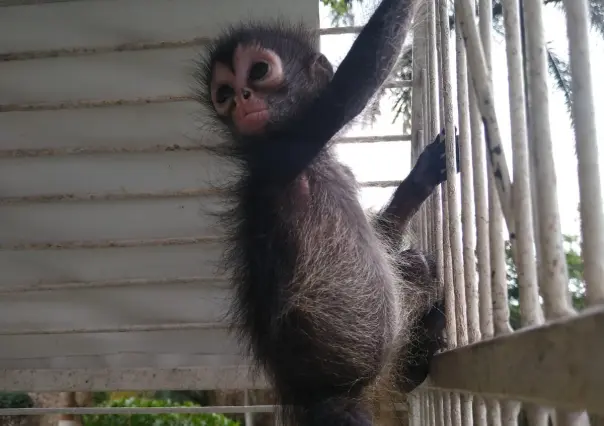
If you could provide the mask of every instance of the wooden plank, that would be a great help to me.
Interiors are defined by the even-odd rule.
[[[114,101],[126,99],[154,98],[164,96],[191,96],[193,92],[193,80],[191,76],[194,68],[193,60],[199,56],[199,48],[175,48],[146,50],[131,52],[116,52],[87,56],[0,62],[0,93],[2,93],[2,104],[21,104],[54,103],[82,100],[109,100]]]
[[[58,250],[26,250],[22,251],[0,250],[0,291],[5,290],[47,284],[110,281],[134,279],[167,280],[193,276],[210,277],[214,275],[221,252],[221,244],[200,244],[118,248]]]
[[[195,62],[205,52],[197,46],[177,46],[171,48],[124,51],[113,51],[81,56],[60,56],[17,61],[0,61],[0,71],[3,77],[1,81],[0,91],[3,95],[0,111],[25,110],[35,106],[45,105],[45,109],[71,108],[88,106],[92,103],[107,105],[120,104],[126,101],[142,103],[149,102],[182,100],[194,96],[198,86],[192,76],[196,66]]]
[[[1,199],[11,197],[25,197],[63,194],[65,199],[92,194],[111,193],[115,194],[160,193],[173,191],[197,189],[211,189],[233,174],[234,167],[230,163],[220,162],[205,152],[191,152],[176,151],[170,152],[127,154],[106,154],[71,156],[15,158],[0,158],[0,175]]]
[[[0,368],[20,369],[39,368],[66,368],[70,369],[87,368],[129,368],[144,367],[175,368],[179,366],[204,366],[196,363],[203,361],[215,366],[244,363],[241,349],[233,337],[229,335],[225,328],[217,329],[141,331],[50,335],[28,335],[0,336]]]
[[[177,149],[194,149],[203,144],[210,144],[216,141],[216,131],[208,132],[203,125],[203,110],[198,104],[192,101],[134,105],[119,105],[101,108],[92,108],[61,110],[23,111],[0,112],[0,127],[2,134],[0,141],[0,157],[41,156],[63,155],[77,153],[108,153],[147,152],[151,151],[168,152]],[[409,144],[405,141],[372,142],[370,148],[380,156],[380,164],[384,161],[397,161],[405,175],[409,162]],[[357,159],[357,150],[365,150],[369,144],[356,142],[352,144],[339,144],[337,150],[344,160]],[[370,132],[358,126],[351,132],[344,132],[347,137],[377,137]],[[384,137],[391,137],[400,134],[399,125],[389,125],[382,128]],[[386,150],[390,150],[386,156],[381,154]]]
[[[10,248],[16,245],[20,246],[74,242],[83,242],[194,237],[217,236],[222,234],[222,230],[218,227],[215,216],[207,214],[217,210],[216,197],[197,198],[133,200],[113,202],[95,201],[91,202],[25,204],[0,206],[0,221],[5,225],[0,228],[0,248]]]
[[[0,14],[0,53],[75,48],[98,48],[135,43],[172,42],[213,35],[225,27],[226,23],[281,15],[303,20],[313,26],[318,26],[318,2],[311,1],[256,0],[252,2],[237,0],[225,0],[218,2],[210,0],[180,0],[176,2],[169,0],[107,0],[103,1],[77,1],[29,6],[15,6],[3,9]]]
[[[138,105],[122,105],[100,108],[91,108],[64,110],[18,111],[0,113],[0,127],[2,134],[0,141],[0,157],[12,156],[37,155],[44,156],[77,153],[127,152],[168,151],[177,146],[183,149],[190,149],[216,141],[216,132],[203,131],[203,109],[194,101],[184,101]],[[388,142],[370,142],[371,149],[379,155],[381,163],[385,160],[397,161],[401,166],[401,172],[405,174],[409,164],[409,143],[405,141],[390,141]],[[339,144],[337,150],[345,161],[356,158],[357,150],[367,150],[369,143],[356,143],[350,144]],[[381,125],[382,136],[389,137],[400,134],[400,125]],[[344,132],[345,136],[356,137],[376,137],[375,132],[364,131],[359,126],[352,132]],[[390,155],[382,155],[387,149]]]
[[[123,150],[144,150],[159,146],[171,146],[192,147],[204,142],[204,133],[199,128],[201,113],[201,107],[194,102],[175,102],[170,103],[135,105],[124,105],[112,107],[88,109],[40,111],[32,112],[10,112],[0,113],[0,127],[2,134],[0,141],[0,150],[80,149],[89,148]]]
[[[226,282],[213,282],[194,281],[185,283],[175,282],[163,282],[132,286],[85,288],[68,288],[51,291],[3,294],[0,300],[0,335],[7,332],[14,333],[21,331],[40,330],[100,329],[135,326],[187,323],[206,323],[211,324],[224,322],[232,294]]]
[[[81,197],[87,198],[92,195],[101,196],[105,194],[120,196],[143,194],[153,194],[195,190],[211,190],[228,181],[235,175],[235,167],[232,163],[221,161],[204,151],[178,151],[147,153],[111,153],[84,155],[22,157],[12,158],[8,157],[0,158],[0,187],[1,191],[0,204],[4,198],[62,196],[57,201]],[[378,161],[383,167],[367,168],[363,157],[357,155],[363,147],[356,144],[338,147],[337,151],[343,162],[359,170],[358,177],[361,182],[395,180],[405,178],[409,163],[404,163],[405,155],[405,142],[375,143],[375,154],[371,161]],[[388,152],[389,147],[393,148],[394,154]],[[400,151],[401,156],[396,155]]]
[[[604,414],[603,396],[604,392],[604,368],[600,355],[604,349],[604,305],[584,311],[576,317],[549,323],[541,327],[528,329],[440,354],[435,357],[431,372],[431,383],[433,387],[455,391],[481,394],[501,399],[510,399],[577,411],[585,410],[595,414]]]
[[[135,241],[140,241],[140,245],[161,245],[174,243],[148,240],[175,239],[194,239],[199,238],[209,240],[222,236],[224,231],[214,214],[224,209],[221,198],[217,196],[183,197],[132,199],[113,201],[102,200],[71,202],[0,204],[0,221],[6,225],[0,228],[0,250],[54,249],[56,245],[67,248],[137,245]],[[361,202],[372,207],[371,202],[377,200],[376,204],[380,204],[391,196],[393,188],[385,188],[375,193],[368,188],[361,192],[366,192],[373,197],[365,200],[361,197]]]
[[[34,389],[39,392],[72,391],[165,390],[214,390],[267,389],[266,382],[263,377],[256,379],[251,375],[248,367],[244,365],[222,367],[156,368],[139,368],[59,369],[22,369],[0,370],[0,387],[7,391],[30,391]]]

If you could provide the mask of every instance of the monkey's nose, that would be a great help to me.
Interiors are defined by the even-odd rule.
[[[249,89],[245,88],[244,87],[241,91],[243,99],[247,100],[248,99],[250,98],[252,93],[251,92]]]

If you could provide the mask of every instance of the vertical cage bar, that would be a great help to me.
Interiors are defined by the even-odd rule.
[[[407,396],[407,398],[409,409],[409,426],[422,426],[420,413],[421,403],[419,394],[417,392],[413,392]]]
[[[429,395],[428,391],[424,390],[422,390],[423,406],[422,417],[423,415],[422,421],[422,425],[429,425],[430,423],[430,418],[429,399]]]
[[[418,8],[414,25],[414,35],[412,45],[412,95],[411,128],[412,141],[414,148],[414,155],[411,166],[413,167],[421,151],[423,144],[423,132],[419,131],[425,128],[426,112],[428,106],[425,101],[426,94],[424,87],[425,83],[422,77],[422,71],[426,66],[426,38],[422,35],[426,32],[425,20],[418,18],[426,14],[426,5],[422,3]],[[422,227],[421,214],[415,214],[413,218],[415,226],[415,235],[419,243],[421,241]]]
[[[501,407],[499,401],[491,399],[488,399],[486,402],[487,409],[489,422],[489,426],[502,426],[502,418]]]
[[[451,402],[451,410],[452,424],[456,426],[463,426],[462,417],[462,408],[460,398],[460,394],[456,392],[451,392],[450,396]]]
[[[539,243],[540,269],[539,285],[544,302],[545,313],[548,318],[560,318],[573,313],[569,303],[568,284],[568,275],[562,241],[559,210],[557,199],[557,182],[554,163],[549,115],[549,90],[547,84],[547,62],[543,29],[542,2],[528,1],[523,4],[525,17],[525,29],[527,40],[527,75],[531,113],[531,139],[529,146],[531,153],[531,165],[535,171],[534,175],[536,188],[535,193],[540,239]]]
[[[460,394],[461,406],[461,420],[462,426],[472,426],[476,423],[473,417],[473,399],[471,395],[465,394]]]
[[[506,51],[508,67],[509,93],[513,151],[513,173],[514,177],[513,196],[516,219],[516,241],[515,262],[518,280],[521,326],[533,326],[543,323],[543,315],[540,303],[534,247],[535,242],[532,219],[531,175],[528,145],[528,135],[525,97],[526,89],[524,85],[525,80],[522,53],[521,25],[520,12],[518,0],[504,0],[503,5],[503,13],[506,42]],[[536,405],[527,404],[525,407],[528,417],[534,424],[547,422],[547,412]],[[509,401],[504,403],[504,417],[512,415],[516,423],[520,405]]]
[[[451,393],[446,391],[444,392],[443,393],[443,414],[444,412],[445,425],[450,426],[454,425],[453,424],[451,404]]]
[[[507,283],[503,233],[503,220],[500,200],[498,196],[494,174],[491,170],[487,175],[487,184],[489,211],[489,248],[491,267],[490,271],[493,313],[494,331],[496,335],[511,332],[509,325],[509,311],[507,293]],[[479,22],[480,32],[480,41],[484,49],[483,61],[485,66],[477,66],[477,64],[469,64],[472,75],[478,70],[485,71],[486,85],[490,93],[491,81],[492,59],[492,0],[481,0],[479,6],[480,18]],[[471,21],[467,27],[474,29],[468,33],[477,32]],[[487,161],[487,171],[493,168],[492,162]],[[475,93],[477,91],[476,80],[474,82]],[[472,47],[468,45],[468,52]],[[489,93],[491,100],[493,94]],[[476,46],[480,49],[480,43]]]
[[[439,103],[440,81],[438,77],[438,66],[440,59],[437,53],[438,49],[439,39],[436,35],[436,20],[434,2],[429,0],[426,7],[428,12],[426,22],[428,37],[428,42],[425,46],[429,65],[430,97],[430,104],[431,118],[429,132],[431,138],[436,136],[439,131],[440,121],[442,121],[442,114]],[[436,187],[431,196],[432,201],[431,208],[432,222],[434,245],[437,269],[439,280],[443,279],[444,275],[443,228],[443,219],[441,209],[441,187]]]
[[[452,242],[452,236],[451,227],[453,223],[450,207],[451,195],[453,196],[452,204],[456,202],[454,187],[452,192],[448,185],[448,183],[457,177],[455,171],[451,169],[451,159],[455,158],[454,138],[452,120],[453,107],[450,93],[451,89],[449,59],[448,20],[445,27],[443,23],[441,4],[439,0],[429,0],[433,4],[436,35],[436,51],[438,60],[440,104],[440,111],[441,125],[444,124],[446,133],[445,143],[447,163],[447,189],[441,190],[442,210],[442,224],[444,267],[445,301],[445,307],[447,314],[447,338],[449,347],[453,348],[460,344],[467,344],[467,337],[464,333],[466,325],[465,310],[460,308],[462,305],[465,309],[465,296],[460,299],[458,290],[459,278],[454,275],[459,271],[459,267],[452,264],[459,259],[461,252],[454,253],[456,244]],[[449,416],[450,424],[457,426],[461,426],[460,404],[454,393],[449,393],[447,398],[448,408],[445,412],[445,416]],[[445,1],[444,19],[448,18]],[[446,35],[442,29],[446,27]],[[453,145],[452,154],[450,145]],[[461,246],[456,248],[461,251]]]
[[[443,220],[443,233],[444,275],[445,297],[445,309],[447,313],[447,323],[446,328],[447,340],[447,344],[450,349],[457,347],[458,343],[457,338],[457,325],[455,291],[453,281],[453,274],[451,262],[451,250],[449,232],[449,220]],[[441,191],[442,201],[442,218],[448,218],[448,206],[447,191]]]
[[[448,196],[448,206],[449,238],[456,306],[456,321],[458,337],[457,341],[458,345],[467,345],[468,341],[467,328],[466,297],[465,291],[461,226],[461,217],[458,199],[458,192],[456,162],[455,133],[452,92],[449,40],[449,26],[447,0],[439,0],[439,8],[438,13],[441,41],[441,47],[440,54],[442,59],[441,78],[443,82],[442,101],[444,108],[446,134],[445,141],[447,164],[447,178],[446,185]]]
[[[436,421],[436,425],[439,426],[445,426],[446,422],[445,421],[443,410],[443,396],[441,391],[437,391],[435,395],[435,403]]]
[[[501,203],[512,203],[512,198],[505,200],[501,197],[501,186],[497,189],[494,180],[493,165],[493,148],[498,147],[500,152],[503,152],[494,107],[492,111],[492,121],[489,125],[488,137],[492,138],[494,134],[497,140],[491,142],[486,137],[488,158],[485,165],[487,171],[486,188],[487,192],[489,224],[488,229],[489,240],[490,280],[493,323],[494,336],[511,331],[509,324],[509,310],[507,292],[507,282],[503,235],[503,220]],[[492,11],[493,5],[491,0],[479,0],[479,26],[480,40],[473,38],[475,48],[479,51],[482,44],[484,65],[478,67],[479,55],[475,55],[477,60],[468,63],[474,78],[476,73],[484,72],[484,80],[482,89],[487,89],[486,97],[494,103],[494,95],[492,91]],[[502,424],[502,408],[499,401],[493,400],[487,406],[493,426]],[[512,215],[507,213],[508,233],[512,235],[515,231]],[[481,105],[478,95],[478,88],[481,84],[474,80],[474,91],[479,109]],[[468,32],[472,35],[479,35],[473,24]],[[503,156],[501,161],[507,174],[507,165]],[[509,180],[507,176],[507,182],[498,182],[505,187]],[[511,185],[507,185],[509,195],[510,193]],[[495,192],[499,189],[499,198]],[[465,1],[466,9],[469,5]],[[483,126],[485,134],[487,129]]]
[[[474,424],[481,426],[486,426],[488,421],[487,420],[487,410],[486,405],[484,399],[478,396],[474,396],[473,401],[473,410]]]
[[[509,322],[509,310],[507,288],[507,281],[505,255],[505,249],[503,237],[503,223],[500,204],[496,192],[494,180],[489,172],[488,182],[489,184],[489,229],[491,272],[491,284],[495,335],[502,335],[512,332]],[[491,167],[487,162],[487,169]]]
[[[472,167],[472,155],[470,143],[470,130],[467,63],[465,48],[461,31],[456,31],[456,52],[458,116],[459,126],[460,163],[461,169],[460,173],[462,206],[461,210],[464,266],[464,277],[466,292],[468,339],[470,343],[480,341],[479,301],[475,251],[476,247],[474,199]]]
[[[425,135],[426,139],[426,145],[430,143],[432,139],[438,133],[440,116],[439,111],[439,96],[436,41],[436,25],[434,5],[431,0],[427,4],[426,35],[428,41],[426,45],[427,69],[429,82],[428,86],[430,111],[430,120],[428,130]],[[440,215],[440,194],[438,194],[439,188],[431,194],[429,206],[432,217],[429,217],[429,225],[434,233],[436,228],[442,229],[442,225],[437,226],[436,222],[442,223]],[[440,253],[436,251],[437,265],[442,264],[442,260],[439,260]],[[440,244],[440,239],[435,239],[433,235],[434,248]]]
[[[421,70],[421,75],[423,99],[423,113],[424,120],[422,128],[421,137],[418,137],[418,149],[417,154],[419,158],[426,145],[426,133],[428,133],[430,122],[431,113],[429,91],[429,84],[427,72],[425,68]],[[425,203],[420,206],[418,214],[420,224],[420,229],[419,240],[423,249],[427,249],[425,238],[427,231],[428,224],[427,222],[426,207]]]
[[[518,0],[504,0],[503,5],[504,24],[506,39],[506,49],[508,68],[510,110],[513,150],[513,169],[514,181],[513,190],[514,210],[516,218],[516,244],[515,261],[518,277],[521,321],[523,326],[529,326],[541,324],[543,320],[540,303],[534,252],[533,247],[534,241],[532,217],[529,160],[527,132],[526,105],[522,56],[522,47],[520,27],[520,18]]]
[[[436,414],[434,404],[434,392],[430,389],[427,393],[429,412],[428,424],[432,426],[436,424]]]
[[[515,225],[513,219],[511,193],[511,183],[504,152],[495,109],[489,70],[486,63],[485,53],[482,47],[481,37],[474,23],[474,8],[469,0],[455,0],[456,12],[460,28],[464,35],[469,68],[480,111],[483,118],[483,123],[488,126],[488,136],[486,140],[489,151],[489,161],[492,170],[497,170],[497,178],[494,182],[499,196],[501,206],[510,235],[515,232]],[[481,1],[481,10],[483,10],[483,2]],[[492,9],[488,9],[490,14]]]
[[[478,265],[479,299],[479,311],[481,339],[486,339],[494,336],[490,266],[489,219],[488,211],[486,157],[486,148],[483,138],[483,128],[474,90],[469,90],[470,117],[472,140],[471,144],[472,152],[472,165],[474,189],[474,198],[476,221],[476,246]],[[469,76],[469,89],[471,89],[471,81]]]
[[[244,414],[244,418],[245,426],[253,426],[253,413],[248,411],[247,410]],[[246,390],[244,390],[244,406],[248,406],[250,405],[249,396],[249,392],[246,388]]]
[[[514,426],[518,425],[518,416],[520,408],[520,404],[518,402],[506,400],[501,402],[502,424],[504,426]]]
[[[588,305],[604,303],[604,220],[599,163],[599,158],[593,96],[593,87],[589,47],[589,26],[588,5],[586,0],[564,0],[569,49],[572,90],[572,110],[578,162],[582,240],[582,255],[584,263],[584,278],[586,285],[586,297]]]

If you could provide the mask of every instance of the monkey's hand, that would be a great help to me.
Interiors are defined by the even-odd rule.
[[[444,128],[431,144],[428,145],[420,155],[416,164],[412,171],[413,177],[417,184],[424,186],[430,189],[434,188],[447,179],[446,170],[445,130]],[[456,159],[456,171],[460,172],[460,164],[459,155],[460,151],[458,134],[456,130],[455,135]]]

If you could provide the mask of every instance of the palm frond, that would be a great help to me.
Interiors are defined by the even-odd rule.
[[[571,81],[572,79],[570,71],[569,64],[559,57],[551,47],[549,43],[546,46],[546,53],[547,55],[549,72],[553,76],[556,87],[562,92],[565,100],[565,104],[571,121],[574,127],[574,119],[572,111],[572,92]]]
[[[590,15],[590,19],[592,28],[604,39],[604,0],[588,0],[588,4]],[[544,0],[544,5],[551,5],[557,8],[564,13],[565,11],[563,4],[563,0]]]
[[[353,25],[354,21],[354,16],[351,12],[353,0],[321,0],[322,4],[330,8],[331,12],[331,25],[334,27],[338,27],[342,25]],[[357,0],[360,4],[363,0]]]
[[[600,0],[589,0],[589,5],[591,22],[592,28],[598,32],[603,39],[604,37],[604,1]]]
[[[388,88],[382,87],[376,94],[363,114],[363,122],[367,122],[373,124],[381,113],[380,106],[380,102],[388,92],[394,99],[394,110],[395,114],[393,122],[397,120],[399,116],[403,115],[403,132],[407,132],[410,128],[411,122],[411,88],[407,87],[399,88]],[[405,47],[390,77],[393,80],[410,80],[412,77],[412,46],[410,45]]]

